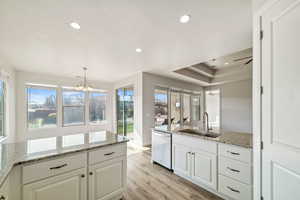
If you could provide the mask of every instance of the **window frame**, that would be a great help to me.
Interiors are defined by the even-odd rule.
[[[87,109],[87,124],[93,126],[101,125],[106,123],[107,121],[107,102],[108,92],[103,90],[92,90],[94,91],[90,91],[86,92],[87,96],[87,103],[86,101],[87,107],[86,105]],[[90,116],[90,104],[91,94],[93,93],[100,93],[105,94],[105,109],[104,120],[98,121],[94,121],[96,122],[91,121]]]
[[[67,127],[86,126],[87,124],[87,112],[89,112],[88,106],[87,105],[88,101],[87,96],[88,92],[86,91],[73,89],[71,88],[67,88],[63,87],[61,90],[61,123],[61,127]],[[83,123],[73,124],[69,125],[65,125],[64,120],[64,107],[83,107]],[[68,106],[64,106],[64,104],[63,99],[64,99],[63,95],[64,91],[75,92],[82,92],[84,95],[84,104],[81,106],[73,106],[75,105]]]
[[[29,132],[32,132],[40,130],[44,130],[58,128],[59,126],[59,110],[58,91],[58,87],[56,86],[45,85],[31,84],[25,84],[25,90],[26,96],[25,94],[26,101],[25,99],[26,105],[26,127]],[[29,109],[28,102],[28,88],[41,89],[48,89],[55,90],[56,94],[56,121],[55,126],[51,127],[46,127],[34,128],[30,128],[29,126],[29,122],[28,107]]]

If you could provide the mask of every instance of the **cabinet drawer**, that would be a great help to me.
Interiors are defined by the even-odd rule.
[[[38,180],[63,173],[76,169],[86,167],[87,161],[87,154],[85,153],[79,153],[81,154],[76,154],[68,156],[63,156],[60,158],[51,160],[43,161],[23,166],[23,184],[25,184]]]
[[[119,156],[126,155],[126,145],[124,144],[120,144],[118,145],[114,145],[98,149],[99,150],[94,150],[89,152],[89,164],[91,165],[97,163],[114,158]]]
[[[247,184],[251,184],[252,182],[252,166],[249,164],[244,163],[239,161],[234,160],[220,156],[219,159],[219,173],[221,174],[237,180]]]
[[[252,150],[250,149],[240,147],[236,146],[221,144],[219,144],[219,155],[220,155],[237,160],[248,163],[251,163],[252,161]]]
[[[220,175],[219,176],[219,192],[220,192],[236,200],[251,200],[252,198],[252,187],[248,185],[241,183],[230,178]]]
[[[191,148],[195,150],[195,151],[200,150],[215,154],[217,154],[217,143],[212,141],[202,139],[192,136],[188,136],[176,134],[173,134],[172,137],[172,141],[174,144],[178,144],[186,146]]]

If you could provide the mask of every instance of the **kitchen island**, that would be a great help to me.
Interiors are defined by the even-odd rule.
[[[53,199],[76,200],[83,200],[88,199],[92,200],[109,199],[120,199],[126,185],[127,167],[126,154],[128,138],[117,135],[107,131],[85,133],[29,140],[19,143],[2,144],[1,149],[0,190],[0,197],[12,200],[47,200]]]

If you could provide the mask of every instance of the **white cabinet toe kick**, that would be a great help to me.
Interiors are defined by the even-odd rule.
[[[172,164],[174,173],[215,194],[225,199],[232,200],[252,200],[252,149],[210,141],[185,135],[173,134],[172,147]]]

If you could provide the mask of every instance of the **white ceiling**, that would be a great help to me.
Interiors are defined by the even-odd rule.
[[[34,0],[0,0],[0,59],[4,59],[19,70],[56,74],[74,77],[82,74],[81,68],[86,65],[89,69],[88,75],[90,79],[110,82],[119,80],[139,71],[146,71],[173,77],[177,77],[172,71],[176,69],[205,61],[237,51],[251,47],[252,30],[251,13],[251,0],[123,0],[44,0],[40,1]],[[190,23],[184,24],[179,23],[179,16],[190,13],[191,19]],[[81,29],[77,31],[69,27],[69,23],[75,21],[81,25]],[[135,52],[135,48],[142,48],[143,52],[139,54]]]

